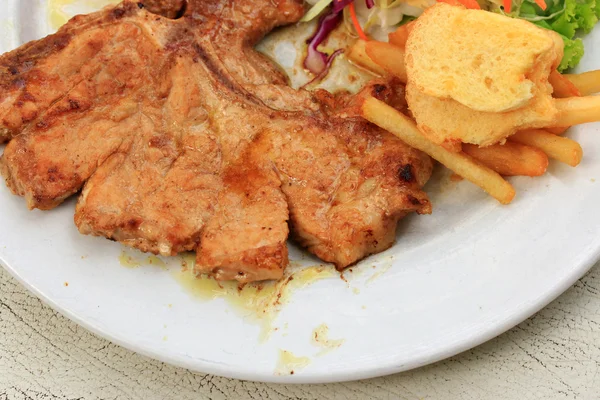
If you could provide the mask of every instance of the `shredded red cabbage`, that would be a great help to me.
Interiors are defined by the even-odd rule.
[[[333,11],[334,13],[338,13],[344,9],[345,7],[351,3],[353,3],[353,0],[334,0],[333,3]]]
[[[327,74],[336,56],[337,56],[342,53],[343,53],[343,49],[337,49],[328,59],[326,65],[322,72],[317,75],[311,80],[302,86],[302,88],[305,88],[314,83],[319,81],[324,78]]]
[[[337,26],[339,25],[343,18],[342,12],[345,7],[352,3],[355,0],[333,0],[333,5],[330,13],[325,15],[320,19],[316,33],[307,41],[308,45],[307,55],[304,62],[304,67],[314,74],[315,78],[310,83],[325,76],[331,65],[333,60],[343,50],[338,50],[329,56],[317,49],[318,47]],[[374,8],[374,0],[364,0],[368,9]]]
[[[342,13],[334,11],[322,17],[319,22],[317,31],[311,38],[307,40],[308,46],[307,55],[304,62],[304,67],[314,74],[316,75],[320,75],[327,70],[331,63],[332,58],[337,54],[335,53],[330,56],[318,50],[318,46],[326,39],[330,32],[334,30],[339,25],[342,20]]]

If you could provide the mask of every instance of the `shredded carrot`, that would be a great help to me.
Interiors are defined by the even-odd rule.
[[[471,9],[481,9],[481,8],[477,1],[475,0],[459,0],[466,8]]]
[[[481,9],[480,5],[478,4],[476,0],[438,0],[436,1],[456,6],[463,6],[469,9]]]
[[[349,10],[352,21],[355,28],[359,37],[364,40],[368,40],[368,38],[364,32],[357,18],[354,3],[350,3],[348,7],[349,7]]]
[[[534,0],[535,2],[542,10],[546,10],[547,6],[544,0]]]
[[[504,10],[506,13],[510,13],[512,4],[512,0],[503,0]]]

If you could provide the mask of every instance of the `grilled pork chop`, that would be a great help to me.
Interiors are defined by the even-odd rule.
[[[432,164],[429,158],[387,133],[363,121],[354,110],[361,97],[292,90],[278,68],[252,48],[272,28],[297,21],[304,12],[301,0],[187,0],[140,1],[128,1],[93,14],[75,17],[54,35],[25,45],[0,57],[0,141],[9,141],[0,162],[0,170],[10,190],[25,198],[29,208],[50,209],[81,190],[74,221],[82,233],[103,236],[144,251],[168,255],[195,250],[197,254],[196,270],[223,280],[235,279],[241,282],[280,278],[287,263],[288,223],[296,240],[321,259],[342,268],[392,245],[398,220],[410,212],[429,213],[432,207],[421,188],[430,176]],[[392,102],[399,97],[380,83],[366,88],[364,92]]]

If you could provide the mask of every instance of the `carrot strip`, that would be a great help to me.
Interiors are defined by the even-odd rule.
[[[547,6],[544,0],[534,0],[535,2],[542,10],[546,10]]]
[[[352,21],[355,28],[359,37],[364,40],[369,40],[368,38],[361,27],[357,17],[356,14],[354,3],[350,3],[348,7],[349,7],[349,10]]]
[[[459,0],[465,7],[469,9],[473,9],[480,10],[481,8],[477,1],[475,0]]]
[[[512,4],[512,0],[503,0],[504,10],[506,13],[510,13]]]

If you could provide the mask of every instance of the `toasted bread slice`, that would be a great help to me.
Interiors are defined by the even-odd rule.
[[[483,147],[502,142],[509,136],[520,130],[528,128],[552,126],[558,117],[558,113],[554,103],[550,96],[535,96],[523,107],[516,110],[501,113],[480,111],[476,111],[452,99],[442,99],[430,96],[421,92],[413,85],[407,85],[406,91],[407,101],[419,128],[432,142],[440,144],[450,149],[452,145],[459,142],[475,144]]]
[[[409,36],[406,47],[406,63],[409,84],[423,94],[441,99],[452,99],[465,106],[481,112],[506,112],[525,106],[538,94],[535,88],[545,80],[562,57],[562,39],[554,32],[540,28],[529,22],[478,10],[471,10],[439,3],[424,12],[416,22]]]

